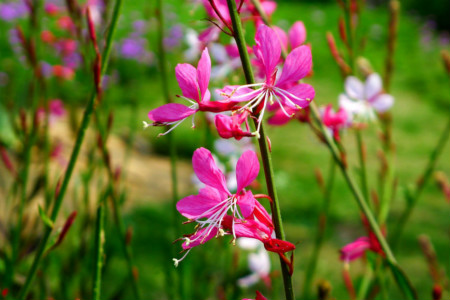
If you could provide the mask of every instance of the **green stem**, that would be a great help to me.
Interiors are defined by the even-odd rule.
[[[263,124],[260,124],[260,137],[258,141],[262,159],[268,193],[272,200],[271,205],[273,221],[277,238],[284,240],[285,238],[281,215],[279,200],[277,196],[274,180],[274,175],[268,141]],[[242,65],[247,84],[252,84],[255,82],[246,45],[241,22],[236,6],[236,2],[233,0],[227,0],[228,7],[233,27],[234,37],[239,50]],[[292,284],[292,278],[290,274],[288,265],[280,258],[280,262],[282,271],[286,299],[291,300],[295,299]]]
[[[310,299],[311,285],[312,281],[313,281],[320,252],[324,239],[326,230],[329,208],[330,206],[331,194],[334,184],[336,165],[333,156],[330,162],[330,166],[328,178],[327,183],[324,190],[324,200],[322,210],[319,217],[318,227],[314,246],[313,253],[309,261],[307,268],[305,272],[305,277],[303,286],[304,288],[304,292],[303,299]]]
[[[346,27],[348,43],[348,51],[350,66],[354,73],[355,72],[355,68],[354,67],[355,63],[354,44],[354,33],[352,29],[352,24],[351,7],[351,0],[345,0],[345,5],[344,12]]]
[[[363,196],[368,202],[370,208],[369,193],[368,182],[367,178],[366,157],[366,150],[362,135],[360,130],[356,129],[355,132],[357,144],[359,158],[360,166],[360,178]]]
[[[327,132],[326,128],[319,116],[318,109],[313,101],[310,105],[310,111],[313,117],[319,126],[321,132],[326,141],[326,143],[341,171],[361,210],[365,216],[372,230],[379,242],[388,262],[392,272],[400,287],[411,298],[415,298],[415,293],[406,276],[400,269],[391,249],[381,231],[379,226],[366,201],[358,187],[340,157],[339,152],[334,142]]]
[[[174,131],[173,131],[168,134],[168,143],[170,158],[171,171],[170,176],[171,174],[172,206],[172,216],[173,228],[170,232],[170,239],[175,239],[182,234],[180,226],[181,223],[180,216],[176,208],[176,205],[179,199],[178,194],[177,162],[177,152]],[[170,93],[169,78],[167,68],[168,60],[167,62],[166,51],[164,48],[164,31],[165,25],[164,10],[162,0],[157,0],[156,15],[158,22],[158,57],[159,55],[158,63],[160,71],[163,94],[166,103],[172,103],[173,101]],[[183,285],[184,281],[183,279],[185,272],[182,265],[179,272],[175,272],[172,268],[167,275],[170,279],[171,276],[174,281],[178,281],[178,289],[170,289],[174,297],[179,297],[181,300],[185,298]],[[176,253],[167,253],[172,256]]]
[[[428,162],[425,169],[420,178],[416,184],[415,191],[410,200],[407,199],[408,203],[406,208],[402,214],[399,222],[393,235],[395,238],[393,242],[394,247],[397,246],[404,229],[404,227],[408,221],[411,214],[425,186],[429,180],[435,168],[437,161],[441,154],[450,136],[450,118],[448,122],[441,135],[436,146],[433,151],[430,155]]]
[[[94,254],[95,259],[94,286],[93,291],[94,295],[93,300],[100,300],[101,292],[101,277],[103,262],[104,249],[103,247],[105,238],[104,231],[104,203],[108,195],[106,192],[101,201],[97,210],[97,217],[96,224]]]
[[[51,215],[51,220],[55,222],[60,208],[78,157],[85,134],[91,118],[91,116],[95,108],[96,89],[94,86],[92,93],[84,113],[75,143],[60,190],[56,198]],[[47,226],[43,235],[31,268],[26,278],[25,284],[20,291],[18,299],[22,300],[25,299],[33,281],[47,245],[50,236],[53,229]],[[107,66],[113,38],[122,5],[122,0],[116,0],[111,22],[106,41],[106,44],[102,58],[101,76],[105,73]]]

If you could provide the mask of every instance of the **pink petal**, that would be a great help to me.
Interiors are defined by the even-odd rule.
[[[199,61],[197,69],[197,81],[200,89],[201,97],[202,102],[205,98],[205,94],[208,89],[209,82],[210,78],[211,68],[211,62],[208,50],[209,49],[205,48],[202,53],[202,55]]]
[[[199,195],[194,195],[188,196],[184,198],[177,202],[176,207],[179,212],[186,218],[194,220],[202,218],[206,218],[210,216],[220,208],[218,207],[217,209],[211,210],[213,207],[220,203],[222,199],[220,194],[218,191],[208,186],[200,190]]]
[[[238,200],[237,202],[241,211],[243,218],[247,218],[252,215],[253,212],[255,208],[255,204],[257,201],[254,197],[251,191],[249,191],[244,193],[244,195],[238,195]]]
[[[226,187],[226,178],[222,172],[217,166],[212,156],[210,151],[204,148],[198,148],[194,153],[192,160],[193,166],[194,171],[200,181],[206,185],[214,188],[229,195],[228,189]]]
[[[304,43],[306,39],[306,30],[304,25],[302,21],[298,21],[293,24],[293,25],[288,32],[290,45],[291,45],[291,49],[294,49],[298,47]]]
[[[285,48],[286,52],[288,48],[288,38],[286,34],[283,29],[280,28],[276,26],[272,26],[272,28],[275,32],[284,50]]]
[[[166,104],[150,111],[148,114],[149,119],[155,122],[160,123],[166,123],[175,122],[186,118],[195,113],[196,111],[184,105],[176,103],[169,103],[171,104]]]
[[[176,77],[179,85],[182,91],[183,96],[187,98],[192,99],[199,102],[199,89],[197,81],[196,82],[197,76],[197,71],[192,65],[184,63],[185,64],[178,64],[175,69]]]
[[[382,92],[382,80],[380,76],[376,73],[373,73],[367,77],[365,84],[365,99],[370,101],[372,98],[376,96]]]
[[[269,239],[272,232],[271,228],[269,228],[262,223],[255,220],[250,219],[248,220],[235,220],[234,229],[235,233],[237,237],[244,237],[253,238],[259,240],[263,242]],[[227,216],[226,222],[231,223],[228,217],[231,216]]]
[[[360,257],[364,254],[366,250],[370,248],[370,241],[368,237],[361,237],[359,238],[353,242],[348,244],[342,248],[341,247],[340,254],[341,252],[340,260],[348,262],[354,260]]]
[[[231,86],[226,86],[222,89],[217,89],[216,92],[227,98],[225,99],[229,101],[240,102],[245,102],[253,99],[258,96],[261,91],[257,91],[247,87],[241,87],[238,85],[229,85]]]
[[[307,46],[301,46],[296,48],[287,56],[283,70],[281,75],[276,85],[279,86],[291,82],[296,82],[304,77],[310,73],[312,65],[312,57],[310,48]]]
[[[313,87],[311,85],[307,84],[299,84],[291,88],[286,91],[288,93],[282,93],[276,92],[277,96],[281,97],[282,99],[286,97],[297,105],[303,108],[307,107],[311,101],[315,96],[315,91]],[[286,105],[290,105],[286,102],[285,101]]]
[[[274,70],[279,61],[281,54],[281,46],[279,41],[277,35],[274,30],[265,25],[260,25],[257,30],[255,37],[256,44],[255,49],[255,54],[262,63],[264,65],[266,80],[270,79]]]
[[[348,96],[353,99],[360,99],[360,100],[364,99],[364,86],[362,82],[357,78],[353,76],[350,76],[346,78],[345,85],[345,90]]]
[[[277,3],[274,1],[265,1],[261,3],[261,5],[263,9],[267,16],[271,16],[275,10],[277,6]]]
[[[237,163],[236,167],[237,189],[237,194],[239,194],[243,189],[249,185],[255,180],[259,173],[260,168],[259,161],[255,152],[250,149],[242,154]]]
[[[268,124],[275,126],[279,126],[287,124],[291,119],[292,118],[288,116],[279,108],[268,120]],[[291,110],[290,108],[287,109]],[[289,111],[286,112],[290,113]]]

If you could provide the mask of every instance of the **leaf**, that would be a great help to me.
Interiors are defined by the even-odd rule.
[[[38,208],[40,217],[45,224],[49,227],[52,228],[54,227],[54,223],[46,214],[40,205],[38,205]]]
[[[396,265],[390,262],[388,262],[389,265],[397,284],[402,291],[405,296],[410,300],[417,300],[417,293],[416,291],[407,277],[403,271]]]
[[[10,117],[9,119],[8,113],[4,107],[0,104],[0,129],[1,127],[0,134],[0,142],[6,145],[13,145],[16,140],[17,139],[13,129],[10,122]]]

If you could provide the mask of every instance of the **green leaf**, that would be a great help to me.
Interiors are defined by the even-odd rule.
[[[410,300],[417,300],[417,293],[416,291],[407,277],[403,271],[396,265],[392,263],[388,262],[389,265],[397,284],[405,296]]]
[[[54,227],[54,223],[46,214],[40,205],[38,205],[39,214],[42,220],[48,227],[52,228]]]
[[[13,129],[11,125],[7,110],[0,104],[0,129],[1,127],[0,134],[0,142],[6,145],[10,145],[12,144],[16,141],[16,137]]]

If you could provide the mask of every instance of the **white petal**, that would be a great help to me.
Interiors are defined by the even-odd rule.
[[[352,100],[345,95],[346,94],[341,94],[339,97],[339,106],[346,110],[348,112],[352,114],[359,114],[363,113],[366,109],[365,106],[364,101],[356,101]]]
[[[237,244],[241,249],[248,250],[256,250],[261,244],[262,246],[262,242],[259,242],[261,241],[255,239],[242,237],[242,238],[237,239]]]
[[[362,82],[357,78],[353,76],[350,76],[346,78],[345,85],[345,89],[347,94],[350,98],[357,99],[364,99],[364,86]]]
[[[263,249],[262,249],[256,253],[252,253],[248,255],[249,269],[253,272],[259,274],[260,277],[266,276],[269,274],[270,270],[270,259],[267,251]]]
[[[257,284],[260,279],[259,275],[255,273],[253,273],[251,274],[246,276],[239,279],[238,280],[237,282],[238,286],[245,288],[247,288],[251,286]]]
[[[374,109],[378,112],[382,113],[386,111],[392,106],[394,102],[394,98],[391,95],[387,94],[382,94],[375,98],[371,104]]]
[[[382,80],[378,73],[373,73],[367,77],[365,84],[365,99],[369,101],[374,97],[380,93],[381,93],[382,89]]]
[[[221,64],[229,60],[228,57],[228,55],[223,45],[216,43],[212,43],[208,48],[211,55],[215,60],[217,64],[218,63]]]

